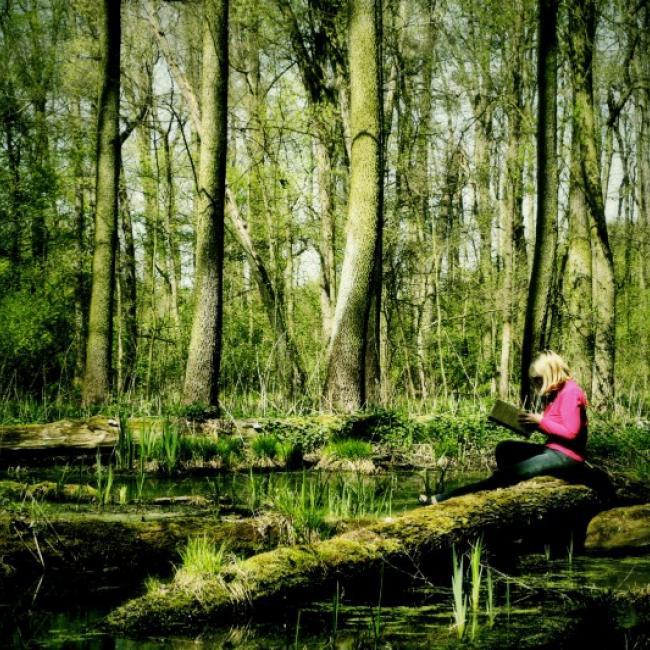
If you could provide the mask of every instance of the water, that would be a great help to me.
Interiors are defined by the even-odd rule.
[[[139,585],[104,585],[100,588],[67,581],[65,585],[54,576],[46,576],[12,594],[0,589],[0,637],[3,641],[2,647],[28,647],[84,649],[169,648],[340,648],[455,648],[459,643],[453,621],[451,589],[446,585],[418,585],[408,592],[385,594],[369,602],[349,602],[345,595],[299,608],[283,607],[275,620],[242,620],[193,636],[135,640],[100,634],[92,628],[113,607],[139,592]],[[636,638],[621,622],[605,621],[602,615],[595,617],[586,610],[580,596],[585,587],[609,588],[647,584],[650,577],[650,557],[616,558],[574,557],[570,564],[567,559],[548,561],[541,555],[523,559],[510,576],[499,575],[496,568],[494,594],[495,608],[493,625],[486,613],[486,589],[482,589],[480,608],[475,616],[469,615],[463,643],[483,648],[542,647],[554,638],[568,639],[579,633],[583,641],[587,623],[600,640],[594,647],[616,648]],[[610,635],[609,645],[602,643],[603,634]]]
[[[650,556],[618,558],[573,557],[568,553],[552,560],[540,555],[525,557],[508,565],[491,568],[494,581],[492,617],[486,613],[487,587],[482,585],[480,609],[473,615],[469,615],[463,639],[459,641],[453,618],[451,584],[430,584],[416,579],[409,591],[378,592],[370,601],[353,601],[348,594],[333,592],[331,598],[301,607],[286,605],[268,619],[259,616],[203,632],[197,636],[133,640],[97,632],[97,624],[111,609],[142,592],[143,581],[130,582],[127,577],[99,573],[75,575],[52,573],[0,582],[0,647],[93,649],[118,648],[305,648],[450,648],[471,646],[479,648],[552,647],[556,637],[569,642],[574,634],[579,641],[594,634],[594,647],[634,647],[641,637],[630,628],[635,623],[634,612],[608,614],[603,605],[584,605],[586,595],[650,584]],[[394,515],[416,506],[416,495],[423,490],[423,477],[415,472],[378,476],[344,475],[295,472],[274,474],[224,474],[185,478],[146,478],[142,484],[137,477],[115,475],[114,490],[127,486],[129,507],[144,508],[142,504],[161,497],[199,496],[231,508],[266,507],[279,492],[298,493],[309,489],[335,492],[352,490],[369,505]],[[587,625],[592,607],[600,607],[596,624]]]

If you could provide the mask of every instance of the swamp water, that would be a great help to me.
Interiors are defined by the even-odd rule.
[[[336,587],[329,599],[301,606],[289,603],[277,608],[271,620],[260,616],[190,636],[132,640],[97,632],[96,625],[112,608],[143,592],[143,578],[95,574],[57,576],[53,571],[26,581],[0,581],[0,647],[91,648],[339,648],[344,649],[369,648],[543,648],[578,647],[577,640],[586,641],[593,648],[646,648],[648,629],[638,629],[633,606],[611,604],[606,595],[610,591],[650,585],[650,556],[613,558],[576,556],[568,549],[553,559],[544,555],[530,555],[490,568],[490,589],[485,557],[477,609],[472,612],[470,558],[464,555],[463,597],[467,608],[462,639],[459,633],[450,576],[431,584],[415,575],[409,591],[394,591],[378,585],[374,596],[366,600],[355,599]],[[234,509],[261,508],[279,494],[294,494],[295,500],[303,499],[305,494],[328,493],[330,501],[339,503],[348,498],[349,514],[362,516],[360,501],[367,512],[389,517],[416,506],[414,497],[422,488],[422,474],[403,473],[373,477],[299,473],[233,474],[204,477],[127,479],[115,476],[114,489],[126,486],[128,502],[138,501],[134,508],[144,510],[143,503],[162,497],[200,496]]]

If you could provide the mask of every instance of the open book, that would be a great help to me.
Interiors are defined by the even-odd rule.
[[[514,432],[527,438],[530,437],[535,427],[527,427],[519,423],[518,416],[522,411],[519,407],[497,399],[488,417],[489,420],[509,429]]]

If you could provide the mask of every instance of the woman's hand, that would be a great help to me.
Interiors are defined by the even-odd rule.
[[[518,414],[518,419],[520,424],[524,426],[539,426],[542,419],[542,414],[534,413],[526,411],[523,411]]]

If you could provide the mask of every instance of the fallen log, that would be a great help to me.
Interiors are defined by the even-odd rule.
[[[50,460],[54,457],[68,457],[94,455],[99,451],[103,455],[111,453],[119,441],[119,424],[116,419],[100,416],[95,416],[85,420],[62,420],[57,422],[42,424],[0,425],[0,464],[4,466],[21,463]]]
[[[43,481],[32,484],[21,483],[9,480],[1,480],[0,485],[0,503],[4,501],[20,501],[36,499],[40,501],[47,501],[60,502],[69,501],[83,503],[97,502],[99,497],[97,489],[89,485],[73,484],[60,484],[50,481]]]
[[[107,575],[114,573],[122,575],[168,572],[172,564],[180,561],[179,550],[183,548],[189,537],[205,535],[217,545],[225,542],[231,552],[247,555],[265,550],[277,543],[277,523],[271,518],[215,518],[213,512],[198,513],[153,511],[124,513],[108,512],[45,512],[38,510],[29,516],[5,512],[0,514],[0,577],[43,571],[92,571]]]
[[[386,580],[417,573],[426,575],[443,565],[448,566],[452,547],[482,536],[491,549],[520,537],[542,545],[557,531],[586,526],[587,522],[602,505],[596,493],[585,486],[570,485],[556,479],[542,477],[509,488],[472,494],[413,511],[391,520],[348,532],[328,540],[306,546],[284,547],[254,556],[225,569],[218,575],[208,575],[188,587],[180,581],[157,585],[142,597],[129,601],[108,616],[106,626],[133,635],[182,631],[198,632],[208,624],[217,625],[227,623],[232,615],[252,608],[282,606],[286,597],[314,598],[339,580],[348,589],[361,583],[370,585],[383,567]]]

